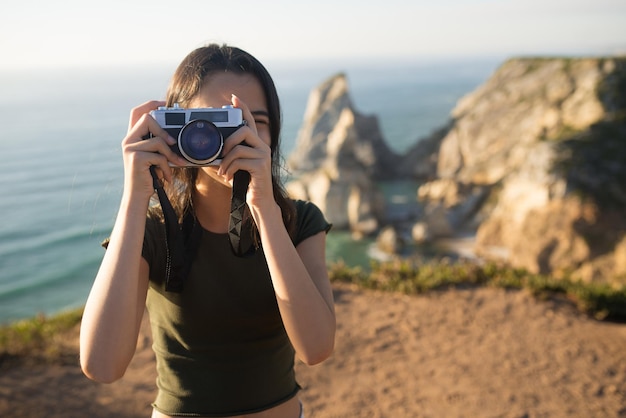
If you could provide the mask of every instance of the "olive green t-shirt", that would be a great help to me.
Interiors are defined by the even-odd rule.
[[[266,261],[261,247],[252,257],[237,258],[232,252],[227,234],[218,234],[202,230],[197,253],[181,293],[166,292],[164,283],[165,233],[163,223],[156,218],[148,216],[144,241],[143,256],[150,264],[150,283],[147,300],[153,338],[153,348],[156,356],[158,394],[153,407],[166,414],[189,416],[224,416],[250,413],[267,409],[295,396],[299,388],[294,375],[294,351],[283,326]],[[294,201],[297,211],[297,226],[294,242],[296,246],[305,239],[331,227],[317,206],[309,202]]]

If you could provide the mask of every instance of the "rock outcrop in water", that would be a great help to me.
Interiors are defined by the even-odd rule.
[[[310,172],[324,168],[335,171],[346,169],[363,171],[370,179],[377,180],[395,178],[398,157],[388,146],[381,132],[376,115],[364,115],[357,111],[350,96],[347,75],[340,73],[326,80],[310,93],[302,125],[299,131],[295,149],[288,159],[289,168],[297,172]]]
[[[355,235],[368,235],[377,231],[384,216],[384,201],[376,185],[377,181],[394,177],[398,158],[390,149],[384,140],[379,127],[377,117],[363,115],[356,111],[350,98],[347,80],[344,74],[338,74],[323,83],[311,92],[304,118],[296,143],[296,148],[287,161],[289,166],[298,178],[286,185],[292,196],[309,199],[317,203],[337,229],[350,229]]]

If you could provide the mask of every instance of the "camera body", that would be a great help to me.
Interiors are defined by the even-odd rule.
[[[235,131],[245,124],[241,109],[230,106],[224,106],[220,108],[180,108],[177,103],[172,107],[160,107],[150,113],[160,126],[170,134],[178,142],[170,147],[174,152],[188,162],[184,167],[192,167],[218,165],[221,160],[224,141]]]

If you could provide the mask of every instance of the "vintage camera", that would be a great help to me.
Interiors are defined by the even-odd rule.
[[[150,113],[161,127],[165,129],[178,142],[170,148],[188,162],[185,166],[190,167],[216,165],[220,162],[222,157],[221,153],[225,139],[244,124],[243,117],[241,109],[230,106],[225,106],[221,108],[192,108],[186,109],[180,108],[177,103],[172,107],[160,107]]]

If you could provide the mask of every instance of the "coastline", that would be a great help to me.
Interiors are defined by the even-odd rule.
[[[108,234],[116,215],[123,179],[119,144],[125,133],[129,109],[149,99],[158,99],[166,90],[169,70],[163,67],[106,69],[88,74],[81,70],[63,72],[63,78],[72,80],[71,86],[57,81],[60,72],[47,73],[25,72],[7,74],[3,82],[8,98],[1,107],[8,124],[5,136],[20,141],[4,141],[0,155],[0,173],[6,184],[0,210],[8,215],[0,235],[0,324],[43,313],[47,315],[82,304],[86,298],[102,254],[100,243]],[[378,116],[384,134],[390,146],[401,152],[445,121],[458,98],[482,82],[496,65],[496,61],[479,61],[468,59],[460,73],[457,65],[436,61],[393,66],[373,60],[339,68],[337,63],[321,63],[313,68],[299,65],[283,67],[277,63],[272,68],[283,105],[282,158],[286,158],[292,150],[299,131],[310,91],[322,80],[338,71],[348,74],[356,106],[364,113]],[[38,119],[30,118],[26,107],[32,103],[35,96],[41,99],[39,106],[48,109]],[[92,100],[76,108],[74,103],[83,103],[86,96]],[[105,87],[114,84],[122,87],[114,91]],[[67,118],[67,108],[73,108],[72,118]],[[29,152],[24,153],[23,144],[29,144]]]

